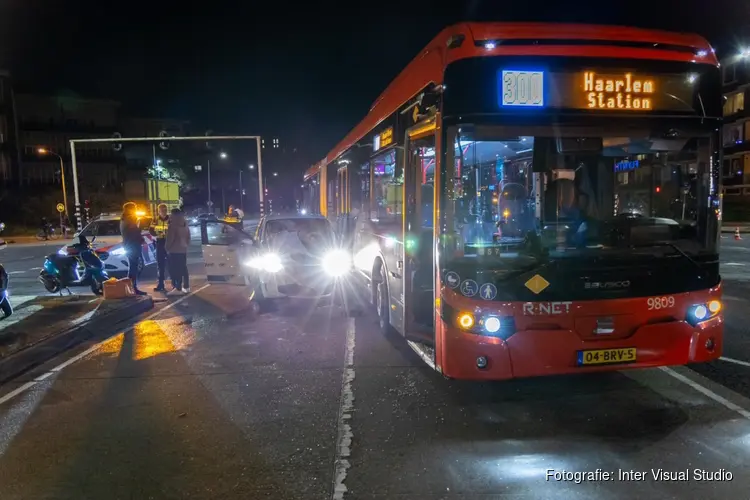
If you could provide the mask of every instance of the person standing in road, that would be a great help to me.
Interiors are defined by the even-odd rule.
[[[166,248],[168,255],[168,261],[170,268],[170,275],[173,287],[168,293],[168,295],[176,295],[190,292],[189,275],[187,264],[187,253],[190,242],[190,231],[183,212],[178,207],[172,210],[166,237]]]
[[[138,223],[135,203],[128,202],[123,205],[123,210],[120,222],[120,230],[122,238],[122,243],[127,255],[129,265],[128,276],[132,282],[136,295],[146,295],[146,293],[138,289],[137,285],[138,269],[142,251],[143,238]]]
[[[158,272],[158,284],[153,290],[157,292],[165,292],[165,278],[168,254],[166,248],[166,237],[168,229],[169,219],[168,206],[163,203],[158,205],[157,215],[152,222],[151,232],[156,238],[156,256]]]

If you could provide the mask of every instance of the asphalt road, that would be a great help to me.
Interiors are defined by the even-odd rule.
[[[179,301],[160,304],[156,315],[100,345],[83,346],[0,389],[0,499],[226,499],[317,499],[332,498],[375,499],[580,498],[584,499],[683,498],[746,498],[750,489],[750,388],[744,381],[750,379],[750,285],[742,282],[743,270],[726,272],[726,356],[732,359],[698,367],[646,370],[480,384],[445,380],[423,364],[401,339],[380,336],[372,313],[346,318],[337,307],[293,302],[258,318],[235,313],[243,297],[239,288],[211,286]],[[599,470],[615,475],[610,480],[547,481],[548,471],[578,473]],[[724,241],[725,263],[749,264],[745,242]],[[689,472],[690,480],[653,480],[652,471]],[[695,468],[724,480],[695,480]],[[621,471],[647,472],[644,478],[621,479]]]

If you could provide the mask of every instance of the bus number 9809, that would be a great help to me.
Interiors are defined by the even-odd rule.
[[[660,297],[651,297],[647,299],[647,304],[648,310],[658,310],[671,308],[675,306],[675,300],[673,296],[664,296]]]

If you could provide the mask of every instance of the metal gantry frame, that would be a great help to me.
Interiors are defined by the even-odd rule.
[[[144,137],[126,138],[122,137],[102,138],[80,139],[73,139],[69,141],[71,153],[72,172],[74,191],[75,214],[78,231],[82,231],[81,208],[77,175],[77,163],[76,158],[75,145],[81,143],[114,143],[137,142],[160,142],[183,141],[198,141],[202,142],[215,141],[240,140],[256,140],[258,163],[260,216],[264,216],[264,187],[262,171],[261,147],[261,136],[180,136],[174,137],[168,136],[164,137],[160,136],[158,137]]]

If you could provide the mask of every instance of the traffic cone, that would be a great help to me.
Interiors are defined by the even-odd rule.
[[[734,239],[736,240],[740,240],[742,239],[740,234],[740,230],[739,227],[736,227],[734,234]]]

